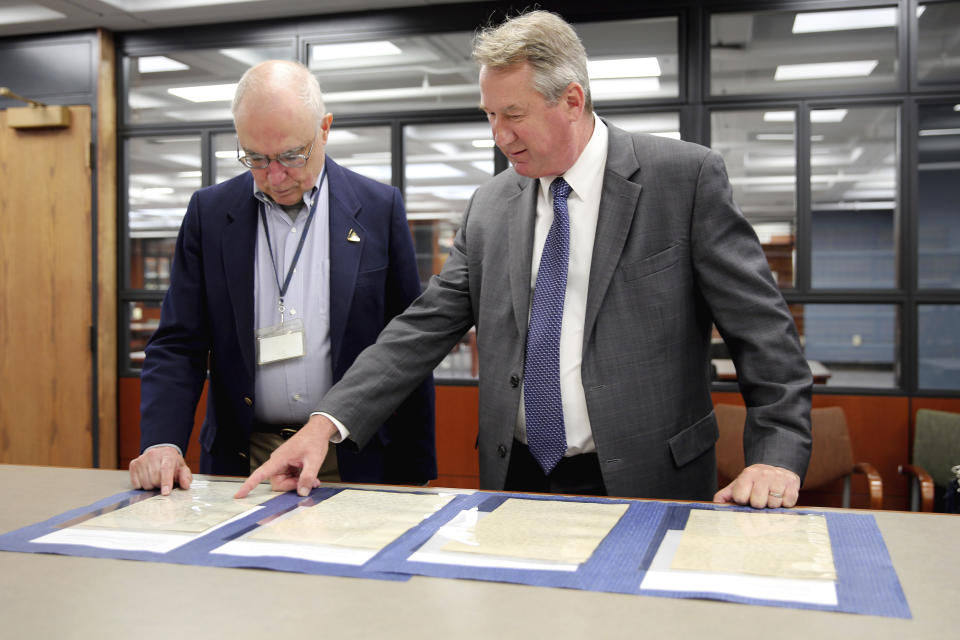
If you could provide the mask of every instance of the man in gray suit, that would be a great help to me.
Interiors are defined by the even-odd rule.
[[[722,161],[716,152],[690,143],[625,132],[602,121],[592,112],[585,52],[573,29],[555,14],[535,10],[480,33],[473,52],[480,65],[481,108],[487,114],[496,144],[514,165],[477,189],[467,209],[447,262],[420,298],[389,324],[325,398],[307,425],[249,477],[238,496],[269,477],[274,489],[306,491],[318,485],[315,473],[331,441],[362,447],[404,396],[435,367],[470,326],[476,325],[479,360],[480,431],[478,440],[481,488],[706,500],[775,508],[793,506],[809,460],[811,376],[789,311],[773,279],[755,233],[735,205]],[[709,351],[711,324],[715,323],[730,350],[748,410],[744,439],[747,467],[731,484],[717,492],[714,444],[719,434],[710,396]],[[540,354],[542,335],[553,335],[552,360]],[[560,304],[552,316],[537,309],[546,298]],[[561,277],[543,276],[554,269],[560,263]]]

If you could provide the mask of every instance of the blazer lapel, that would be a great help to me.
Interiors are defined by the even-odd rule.
[[[521,179],[519,192],[504,201],[504,209],[511,212],[509,226],[509,269],[511,296],[519,334],[525,342],[530,304],[533,241],[536,213],[537,180]]]
[[[222,238],[221,252],[227,289],[230,297],[237,332],[240,342],[239,347],[250,376],[254,376],[254,342],[251,338],[254,334],[254,259],[256,246],[258,202],[253,195],[251,181],[242,181],[244,192],[248,197],[240,197],[227,208],[227,221]]]
[[[600,307],[622,254],[630,229],[637,214],[641,185],[635,182],[640,166],[629,134],[607,123],[609,142],[607,164],[605,171],[589,280],[586,313],[584,327],[584,351],[598,314]]]
[[[342,169],[327,156],[325,167],[328,173],[329,211],[330,317],[331,359],[335,369],[339,358],[360,264],[360,260],[366,240],[366,231],[357,218],[362,207]]]

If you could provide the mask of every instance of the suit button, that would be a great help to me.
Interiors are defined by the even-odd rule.
[[[512,375],[510,378],[510,384],[512,388],[516,388],[519,386],[520,380],[519,376],[517,375]]]
[[[504,444],[500,444],[498,447],[497,451],[498,455],[502,458],[506,457],[507,453],[507,448]]]
[[[243,399],[244,403],[248,406],[252,406],[253,404],[253,400],[249,397],[245,396]]]

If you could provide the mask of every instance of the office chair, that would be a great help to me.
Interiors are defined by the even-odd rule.
[[[851,474],[862,473],[867,477],[871,509],[881,509],[883,500],[882,478],[873,465],[866,462],[855,462],[844,411],[841,407],[812,408],[811,415],[813,442],[810,462],[802,489],[816,489],[843,477],[842,505],[847,509],[850,505]],[[743,432],[746,416],[746,407],[718,403],[714,409],[718,422],[720,435],[716,445],[718,472],[727,481],[734,479],[745,466],[743,447]]]
[[[934,511],[938,505],[935,496],[942,495],[946,487],[954,476],[951,472],[952,467],[960,464],[960,413],[925,409],[919,409],[916,414],[912,464],[903,464],[898,467],[898,473],[910,476],[910,503],[912,511]]]

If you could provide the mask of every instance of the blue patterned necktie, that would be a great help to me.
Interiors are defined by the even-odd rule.
[[[561,176],[552,182],[554,219],[544,245],[535,285],[527,339],[524,372],[524,399],[526,434],[530,451],[545,473],[549,474],[567,451],[559,377],[559,348],[569,255],[569,221],[567,201],[571,188]]]

